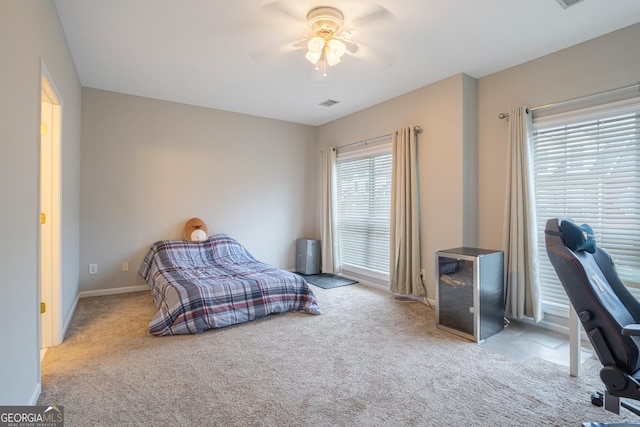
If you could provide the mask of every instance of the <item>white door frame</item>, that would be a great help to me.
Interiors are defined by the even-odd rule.
[[[39,238],[39,293],[38,307],[44,302],[46,309],[44,313],[39,315],[41,348],[45,348],[62,343],[61,328],[60,290],[61,284],[61,224],[60,220],[61,204],[61,163],[62,119],[62,99],[43,60],[41,61],[40,98],[41,96],[39,144],[40,177],[39,188],[40,217],[44,219],[45,223],[40,225],[38,232]]]

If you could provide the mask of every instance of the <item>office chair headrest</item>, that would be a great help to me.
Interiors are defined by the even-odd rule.
[[[574,252],[584,251],[595,254],[596,244],[592,228],[589,225],[585,224],[578,226],[570,220],[563,220],[560,225],[561,235],[566,246]]]

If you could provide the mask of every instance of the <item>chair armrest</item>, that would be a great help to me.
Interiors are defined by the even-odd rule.
[[[635,336],[640,336],[640,324],[630,324],[623,327],[622,332],[621,330],[622,335]]]

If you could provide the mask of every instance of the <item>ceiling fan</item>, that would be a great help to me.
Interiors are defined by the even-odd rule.
[[[326,65],[333,66],[340,62],[347,49],[345,42],[352,46],[357,46],[347,38],[348,34],[343,33],[344,16],[340,10],[332,7],[319,7],[310,11],[307,16],[307,23],[314,35],[309,40],[307,44],[307,51],[305,58],[310,62],[315,65],[317,71],[319,61],[323,58],[325,65],[325,77],[326,75]]]
[[[307,12],[305,17],[308,29],[307,36],[287,45],[294,50],[302,50],[306,48],[305,58],[314,65],[316,72],[323,68],[323,77],[326,77],[327,66],[331,67],[341,62],[341,58],[346,54],[366,60],[372,60],[389,65],[396,61],[392,55],[367,47],[360,42],[356,43],[352,38],[356,30],[348,27],[353,26],[359,29],[375,23],[393,20],[393,15],[389,10],[375,3],[370,3],[365,13],[345,22],[345,16],[338,8],[330,6],[322,6],[313,8]],[[299,23],[302,18],[299,13],[286,6],[286,2],[280,0],[269,3],[263,7],[267,11],[276,13],[295,20]]]

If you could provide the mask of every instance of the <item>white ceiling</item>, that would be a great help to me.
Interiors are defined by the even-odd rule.
[[[320,125],[461,72],[478,78],[625,27],[640,22],[640,0],[585,0],[564,10],[555,0],[378,0],[372,1],[293,0],[54,0],[83,86],[306,124]],[[305,50],[292,48],[292,43],[310,35],[305,20],[308,11],[319,6],[335,6],[345,15],[345,27],[354,31],[351,38],[361,47],[355,56],[345,56],[341,63],[328,69],[328,78],[324,79],[304,57]],[[328,99],[341,101],[329,109],[318,104]],[[385,8],[390,14],[378,14]]]

